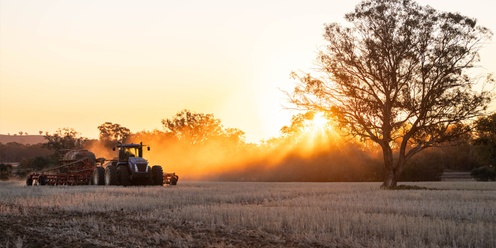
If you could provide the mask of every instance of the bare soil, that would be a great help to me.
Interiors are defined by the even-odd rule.
[[[8,247],[69,247],[73,248],[80,247],[190,247],[325,247],[321,244],[296,240],[288,235],[265,232],[259,229],[255,230],[243,229],[227,226],[208,227],[202,224],[189,221],[179,221],[174,219],[173,214],[164,217],[159,220],[152,221],[139,218],[140,213],[128,211],[101,212],[87,213],[63,211],[55,209],[32,207],[27,211],[23,210],[21,216],[10,216],[0,215],[0,248],[4,245]]]

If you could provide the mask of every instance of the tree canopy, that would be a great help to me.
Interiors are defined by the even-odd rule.
[[[476,136],[474,140],[475,146],[476,144],[478,148],[479,158],[482,163],[487,165],[490,164],[496,166],[496,114],[492,114],[492,115],[485,117],[480,118],[474,123],[475,125]]]
[[[48,141],[42,145],[49,149],[53,150],[57,153],[59,153],[66,149],[82,149],[84,142],[88,140],[84,137],[80,137],[80,133],[71,128],[60,128],[53,134],[46,134],[44,138]]]
[[[127,128],[120,125],[120,124],[110,122],[106,122],[97,127],[99,128],[100,133],[99,135],[100,141],[104,142],[105,146],[110,147],[114,145],[118,142],[123,142],[131,135],[131,131]]]
[[[163,119],[162,122],[167,133],[171,133],[179,140],[192,144],[201,144],[213,139],[229,139],[236,142],[244,141],[244,132],[238,129],[232,128],[224,128],[222,125],[220,120],[215,118],[213,114],[196,113],[185,109],[177,113],[173,118],[167,119]]]
[[[290,99],[297,107],[308,110],[321,110],[333,113],[342,127],[350,134],[376,142],[382,149],[386,172],[383,187],[387,188],[394,187],[405,166],[406,161],[422,150],[452,140],[469,131],[462,122],[482,114],[490,101],[490,93],[483,91],[474,91],[474,86],[480,80],[469,75],[469,69],[474,68],[479,60],[478,51],[493,34],[486,28],[478,25],[476,20],[457,13],[442,12],[427,6],[421,6],[411,0],[366,0],[357,5],[354,11],[345,15],[345,19],[352,25],[346,26],[335,23],[326,25],[324,36],[327,42],[326,49],[320,52],[318,59],[321,70],[319,76],[293,74],[299,81]]]

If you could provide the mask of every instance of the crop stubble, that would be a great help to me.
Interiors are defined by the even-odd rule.
[[[0,182],[0,246],[13,247],[455,247],[496,247],[496,183],[460,182],[415,183],[436,190],[409,190],[387,191],[380,190],[378,183],[245,183],[223,182],[183,182],[176,187],[116,187],[88,186],[26,187],[20,182]]]

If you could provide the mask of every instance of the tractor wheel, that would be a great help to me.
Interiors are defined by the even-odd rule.
[[[178,180],[178,176],[177,175],[173,175],[170,179],[170,185],[177,185]]]
[[[28,178],[27,176],[26,183],[27,186],[32,186],[33,184],[33,180],[31,176],[29,176]]]
[[[152,171],[150,166],[148,166],[148,177],[143,181],[143,185],[146,185],[151,186],[155,185],[155,183],[153,177]]]
[[[145,180],[143,185],[146,185],[151,186],[155,185],[155,183],[153,179],[153,177],[151,173],[151,171],[149,175],[151,175]]]
[[[156,165],[152,167],[151,171],[152,175],[151,174],[153,181],[153,185],[158,185],[163,186],[163,177],[164,179],[163,171],[162,167],[158,165]]]
[[[129,186],[131,184],[129,176],[129,174],[128,170],[126,166],[118,166],[117,170],[120,181],[120,184],[124,186]]]
[[[110,165],[106,167],[105,174],[105,185],[118,185],[119,181],[118,173],[117,170],[116,166]]]
[[[38,179],[39,185],[43,185],[42,186],[46,185],[46,176],[42,175],[40,175]]]
[[[94,171],[93,170],[92,182],[93,180],[93,185],[105,185],[104,177],[105,173],[105,171],[103,167],[96,167]]]

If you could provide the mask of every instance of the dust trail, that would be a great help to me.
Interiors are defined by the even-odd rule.
[[[333,131],[312,130],[304,132],[300,132],[272,139],[259,144],[252,144],[226,139],[211,139],[199,144],[192,144],[178,140],[167,133],[158,131],[137,133],[130,137],[129,142],[137,143],[142,142],[152,148],[143,155],[152,165],[162,165],[164,172],[175,172],[184,180],[214,180],[237,181],[335,181],[378,180],[382,175],[382,166],[374,159],[375,155],[366,150],[362,144],[344,140]]]

